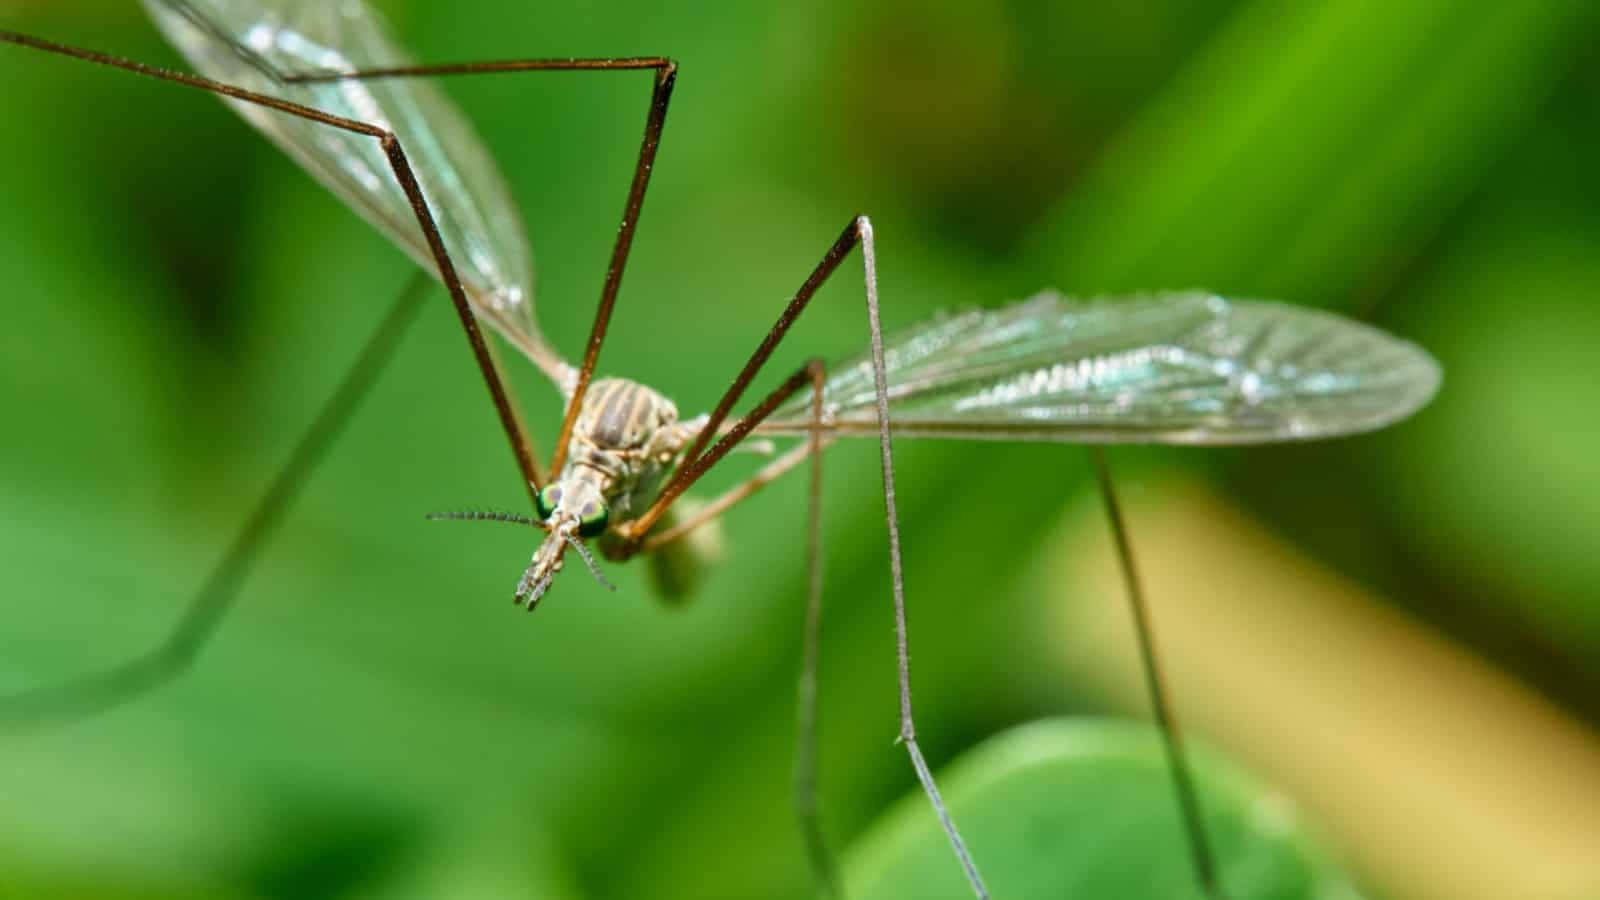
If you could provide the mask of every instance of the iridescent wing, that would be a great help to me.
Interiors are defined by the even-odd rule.
[[[1331,313],[1264,301],[1231,301],[1196,291],[1081,302],[1048,293],[996,310],[971,310],[945,316],[885,339],[891,423],[896,435],[974,439],[1226,445],[1326,438],[1377,429],[1412,414],[1433,396],[1441,380],[1440,366],[1422,349],[1377,329]],[[872,362],[866,354],[830,370],[824,397],[826,424],[838,434],[876,434]],[[762,428],[769,433],[800,433],[809,417],[810,394],[786,402]]]
[[[432,85],[416,77],[300,84],[282,81],[282,75],[340,72],[410,65],[412,61],[389,37],[379,16],[358,0],[142,0],[153,21],[199,72],[209,78],[390,129],[405,149],[475,311],[561,386],[570,376],[570,368],[539,334],[533,317],[532,268],[523,227],[496,166],[460,111]],[[428,270],[438,274],[420,228],[377,140],[243,102],[228,100],[231,106]]]

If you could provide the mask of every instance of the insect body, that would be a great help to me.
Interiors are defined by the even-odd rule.
[[[584,552],[577,539],[600,539],[605,555],[620,559],[632,554],[625,540],[610,531],[611,525],[626,522],[647,508],[675,460],[704,425],[705,417],[680,423],[676,406],[660,393],[637,382],[620,378],[603,378],[593,382],[576,417],[563,471],[536,494],[536,510],[549,532],[517,586],[514,599],[533,610],[562,566],[562,557],[568,547]]]
[[[248,118],[445,283],[539,517],[462,515],[538,526],[548,531],[515,589],[517,602],[535,608],[571,549],[593,568],[587,540],[612,559],[667,557],[725,510],[786,470],[810,459],[809,585],[796,752],[796,809],[818,886],[839,882],[816,807],[816,667],[821,601],[820,451],[835,436],[870,435],[879,445],[897,657],[900,741],[976,897],[989,896],[919,749],[914,721],[891,437],[1027,440],[1073,443],[1243,444],[1332,437],[1380,428],[1409,415],[1428,401],[1439,384],[1439,366],[1420,348],[1339,316],[1259,301],[1230,302],[1198,291],[1082,303],[1048,293],[995,310],[974,310],[925,323],[885,340],[881,324],[873,227],[865,216],[854,216],[808,275],[710,413],[683,422],[666,396],[622,378],[593,379],[655,159],[678,66],[669,58],[541,59],[425,66],[413,65],[360,0],[144,0],[152,16],[203,78],[24,35],[0,31],[0,41],[224,95]],[[541,335],[533,318],[531,264],[515,209],[491,160],[454,107],[420,77],[539,71],[650,71],[652,91],[639,157],[585,352],[579,365],[568,364]],[[255,553],[367,386],[394,342],[384,326],[315,424],[165,646],[133,662],[55,689],[0,699],[0,723],[81,714],[123,701],[176,674],[213,630]],[[869,351],[830,375],[811,362],[741,416],[734,408],[820,287],[852,252],[861,258]],[[540,468],[483,332],[492,328],[548,376],[567,403],[549,479]],[[683,492],[743,440],[758,432],[809,438],[700,510],[684,516]],[[1147,671],[1202,884],[1212,896],[1221,896],[1171,717],[1166,712],[1143,612],[1136,612]],[[1142,609],[1121,519],[1108,503],[1133,608]]]

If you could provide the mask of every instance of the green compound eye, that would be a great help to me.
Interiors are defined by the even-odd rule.
[[[597,537],[605,532],[609,518],[609,511],[607,505],[595,503],[586,505],[580,515],[578,533],[580,537],[588,538]]]
[[[535,507],[540,520],[546,520],[551,517],[560,501],[562,493],[561,489],[555,484],[548,484],[537,493]]]

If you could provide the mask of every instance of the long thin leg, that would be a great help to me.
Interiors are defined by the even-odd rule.
[[[561,472],[573,428],[593,374],[609,325],[659,147],[677,71],[676,61],[663,57],[610,58],[534,59],[395,67],[335,73],[285,74],[278,76],[288,83],[306,83],[345,80],[530,71],[616,70],[654,69],[656,73],[640,151],[582,362],[572,389],[551,462],[551,473]]]
[[[445,284],[474,357],[491,395],[504,430],[531,495],[536,493],[541,478],[532,453],[531,444],[511,403],[506,387],[466,296],[465,289],[444,244],[436,222],[399,140],[385,128],[190,74],[173,71],[90,50],[66,45],[14,32],[0,31],[0,41],[106,66],[214,93],[373,138],[378,141],[425,237],[441,280]]]
[[[812,384],[811,427],[806,446],[811,463],[808,494],[807,545],[808,571],[807,602],[804,626],[802,668],[797,688],[794,800],[797,816],[815,881],[828,898],[843,897],[835,860],[822,829],[818,793],[818,758],[819,748],[817,693],[822,605],[823,555],[821,511],[822,493],[822,417],[825,368],[819,361],[807,365]]]
[[[1176,719],[1171,710],[1158,662],[1151,621],[1120,506],[1115,492],[1104,449],[1096,445],[1092,451],[1097,480],[1111,528],[1135,626],[1143,672],[1154,718],[1161,732],[1189,843],[1197,880],[1207,895],[1215,900],[1222,900],[1225,896],[1219,881],[1213,853],[1205,830],[1200,803]]]
[[[821,452],[823,445],[822,408],[825,367],[819,360],[810,361],[774,391],[740,424],[764,417],[808,381],[812,389],[812,412],[807,443],[769,466],[752,479],[719,497],[723,510],[807,457],[811,460],[808,500],[807,536],[808,584],[803,643],[802,669],[797,687],[796,738],[794,782],[795,809],[816,884],[829,897],[842,897],[836,863],[822,830],[817,799],[817,703],[816,699],[822,595],[821,490]],[[664,536],[663,543],[706,521],[710,517],[697,514],[692,521]],[[719,444],[717,449],[731,449],[733,443]]]
[[[704,448],[820,286],[857,244],[861,245],[865,274],[865,293],[871,342],[896,632],[900,718],[899,739],[906,747],[916,775],[937,816],[976,896],[986,900],[989,896],[983,880],[952,819],[917,742],[912,708],[904,588],[889,421],[888,392],[876,275],[875,248],[871,223],[865,216],[858,216],[847,226],[787,306],[711,414],[652,507],[625,527],[624,537],[637,545],[669,505],[776,408],[780,401],[805,384],[793,377],[733,426],[709,451]]]
[[[863,233],[870,234],[870,221],[860,215],[847,226],[783,310],[778,319],[709,415],[705,424],[686,450],[673,476],[663,488],[652,506],[629,526],[631,539],[640,540],[675,500],[724,455],[747,436],[776,406],[765,403],[740,420],[707,452],[706,447],[750,384],[818,290],[853,248],[863,240]]]
[[[656,74],[640,152],[582,362],[572,385],[563,388],[570,391],[567,408],[553,454],[551,473],[560,473],[575,422],[590,383],[609,324],[659,146],[677,71],[677,62],[665,57],[549,58],[399,66],[348,71],[284,72],[210,22],[189,4],[175,0],[171,5],[198,27],[231,48],[239,58],[278,83],[301,84],[400,77],[425,77],[537,71],[617,71],[653,69]],[[526,456],[518,445],[519,461]],[[525,476],[532,467],[524,462]],[[528,478],[536,486],[543,482]]]
[[[823,833],[818,800],[818,737],[817,692],[822,602],[823,546],[821,537],[822,449],[832,440],[824,434],[822,411],[826,370],[821,360],[812,360],[765,399],[752,416],[774,408],[798,389],[803,379],[810,382],[812,390],[811,414],[807,440],[664,533],[651,536],[639,545],[639,552],[647,552],[679,538],[717,516],[805,460],[810,459],[807,530],[808,586],[803,639],[802,667],[797,687],[794,793],[795,810],[815,882],[826,897],[842,897],[837,863]]]
[[[1204,829],[1199,803],[1175,718],[1171,713],[1158,665],[1149,616],[1123,520],[1102,449],[1095,448],[1095,461],[1100,485],[1118,551],[1121,570],[1130,595],[1147,687],[1164,740],[1199,882],[1208,895],[1219,900],[1225,897],[1218,880],[1214,860]],[[677,539],[709,521],[807,459],[818,455],[831,438],[800,445],[771,463],[743,483],[733,487],[666,532],[651,535],[639,548],[645,552]],[[806,657],[808,670],[802,675],[800,721],[802,735],[808,721],[815,723],[814,711],[808,712],[805,704],[814,702],[814,644],[817,626],[808,606]],[[797,755],[797,796],[804,796],[799,785],[813,764],[806,760],[807,749],[803,739]],[[793,378],[764,401],[760,409],[771,409],[794,391]],[[744,423],[758,424],[763,417],[758,409],[735,426],[724,440],[737,437],[734,432]],[[814,395],[812,435],[820,434],[815,419],[820,418],[820,393]],[[822,847],[819,831],[807,832],[808,848]],[[812,601],[820,614],[820,594]],[[804,801],[797,808],[807,811]]]
[[[604,340],[652,171],[676,75],[676,63],[661,59],[656,75],[641,148],[598,306],[576,382],[558,435],[551,466],[553,474],[561,471],[574,425],[596,365],[599,351]]]
[[[889,418],[887,378],[876,279],[875,248],[870,223],[862,216],[859,221],[866,276],[866,291],[871,340],[881,461],[895,610],[897,656],[901,714],[901,740],[905,745],[915,771],[939,819],[977,897],[988,900],[989,895],[974,861],[948,812],[916,740],[911,698],[907,625],[905,611],[903,568],[895,494]]]
[[[659,536],[660,540],[639,544],[640,553],[681,537],[808,458],[811,462],[808,495],[807,543],[808,575],[807,602],[803,635],[802,668],[797,688],[794,800],[796,814],[816,884],[827,897],[843,897],[836,862],[822,830],[817,794],[818,776],[817,685],[822,601],[823,547],[821,539],[822,449],[828,441],[823,432],[822,407],[826,369],[821,360],[809,361],[767,397],[746,420],[764,416],[809,381],[812,391],[812,408],[807,441],[738,486],[724,493],[689,519]]]
[[[797,687],[794,804],[814,882],[825,897],[843,898],[836,860],[823,832],[818,795],[818,755],[819,745],[817,693],[822,603],[823,547],[821,536],[822,452],[826,442],[820,427],[825,369],[819,364],[808,366],[813,382],[812,428],[809,439],[740,484],[721,495],[670,530],[646,540],[641,548],[644,553],[677,539],[725,511],[808,458],[812,461],[808,497],[808,590],[803,635],[802,667]]]
[[[516,435],[513,440],[526,442],[528,448],[527,461],[532,470],[530,483],[536,491],[547,483],[546,473],[540,468],[537,449],[532,440],[516,396],[514,385],[507,379],[503,383],[513,424],[512,428]],[[498,351],[493,343],[486,343],[492,365],[495,371],[501,372],[505,371],[500,363]],[[522,453],[514,448],[514,453],[518,456],[520,468]]]
[[[815,452],[809,442],[801,443],[769,463],[746,480],[714,498],[665,530],[649,534],[640,545],[640,552],[647,553],[683,537],[721,515],[738,503],[750,497],[769,484],[807,460],[811,455],[832,444],[835,438],[832,434],[823,437]]]
[[[0,698],[0,730],[11,731],[78,718],[118,705],[168,681],[190,665],[236,599],[244,577],[259,556],[259,552],[322,459],[330,449],[392,357],[402,336],[416,317],[429,284],[427,274],[419,271],[410,281],[292,452],[223,556],[184,611],[176,627],[161,645],[138,657],[102,671],[56,685]]]

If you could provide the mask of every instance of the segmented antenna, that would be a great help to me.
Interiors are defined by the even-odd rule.
[[[536,527],[544,527],[542,522],[527,516],[519,514],[495,511],[456,511],[450,512],[431,513],[426,515],[426,519],[431,520],[490,521],[526,525]]]
[[[455,511],[427,514],[426,519],[431,520],[487,521],[526,525],[541,528],[547,527],[544,522],[521,514],[496,511]],[[579,555],[594,578],[608,590],[615,591],[616,587],[601,572],[591,552],[567,530],[561,533],[562,539]],[[532,598],[529,604],[530,611],[547,588],[551,579],[548,575],[526,593]],[[523,594],[519,593],[516,599],[521,600]]]

